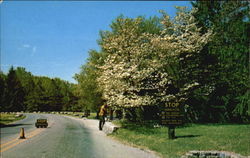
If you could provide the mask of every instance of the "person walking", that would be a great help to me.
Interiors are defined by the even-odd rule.
[[[105,118],[107,114],[107,109],[108,107],[106,103],[105,104],[101,106],[99,114],[99,130],[103,130],[102,129],[105,123]]]

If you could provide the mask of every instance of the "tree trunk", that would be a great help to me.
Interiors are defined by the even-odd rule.
[[[113,120],[113,114],[114,110],[112,109],[110,109],[110,120]]]

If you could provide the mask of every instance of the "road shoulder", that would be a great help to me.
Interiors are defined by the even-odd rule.
[[[104,133],[103,131],[99,131],[98,126],[99,121],[98,120],[82,118],[78,118],[69,116],[64,116],[78,121],[80,121],[83,125],[83,126],[89,130],[89,132],[91,132],[93,140],[97,142],[98,140],[98,145],[99,145],[101,141],[104,144],[106,144],[106,148],[104,152],[110,152],[108,148],[108,146],[114,146],[118,148],[114,149],[116,150],[112,149],[112,152],[119,152],[121,149],[126,151],[128,152],[120,151],[127,154],[131,154],[136,155],[137,158],[157,158],[161,157],[159,154],[149,150],[144,147],[134,145],[120,140],[116,138],[109,134]],[[126,155],[122,155],[125,156],[126,158]]]

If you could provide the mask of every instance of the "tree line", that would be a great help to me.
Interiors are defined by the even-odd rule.
[[[139,122],[147,120],[160,120],[159,116],[162,106],[171,102],[179,102],[185,112],[185,122],[249,122],[250,118],[249,63],[249,39],[250,35],[249,18],[249,3],[245,1],[197,1],[192,3],[193,8],[190,10],[185,7],[177,7],[176,17],[171,18],[165,11],[161,11],[162,17],[153,16],[148,18],[141,16],[134,18],[119,16],[111,23],[109,31],[100,31],[98,42],[100,50],[89,50],[89,56],[86,63],[82,65],[81,71],[74,76],[78,84],[72,84],[57,78],[51,78],[33,75],[20,67],[15,69],[12,67],[7,74],[0,72],[0,97],[1,111],[81,111],[90,110],[97,113],[104,100],[114,110],[129,120]]]
[[[57,78],[51,78],[40,76],[35,76],[25,70],[25,68],[20,67],[14,68],[12,66],[7,74],[4,74],[2,71],[0,74],[0,88],[1,92],[0,101],[1,107],[0,112],[11,112],[24,111],[28,112],[39,111],[79,111],[82,109],[76,106],[77,102],[77,98],[74,94],[75,85]]]
[[[166,12],[162,11],[162,17],[152,17],[148,18],[141,16],[134,18],[126,17],[122,15],[118,17],[111,23],[109,31],[100,31],[100,38],[98,42],[101,51],[93,50],[89,50],[89,57],[87,61],[81,68],[81,72],[75,75],[75,78],[78,82],[76,90],[80,105],[87,109],[96,110],[105,100],[111,108],[115,110],[122,110],[126,117],[132,121],[141,121],[149,119],[158,120],[161,107],[168,102],[178,102],[182,104],[185,112],[185,120],[188,122],[248,122],[250,114],[249,67],[249,3],[246,1],[197,1],[192,3],[193,7],[191,11],[184,7],[177,7],[177,12],[175,18],[170,18]]]

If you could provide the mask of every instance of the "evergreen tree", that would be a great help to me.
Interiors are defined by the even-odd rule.
[[[5,111],[6,110],[5,103],[6,89],[6,80],[5,82],[6,78],[6,74],[5,76],[1,71],[0,73],[0,111]]]
[[[202,27],[201,33],[209,29],[213,29],[215,33],[213,40],[209,43],[204,51],[204,56],[213,56],[213,60],[207,60],[214,65],[209,77],[210,83],[213,84],[213,92],[204,101],[206,102],[201,109],[209,120],[216,122],[221,121],[248,121],[250,113],[249,108],[249,69],[249,54],[248,50],[249,46],[249,35],[250,31],[249,18],[249,2],[245,1],[197,1],[192,3],[197,10],[195,14],[198,26]],[[195,101],[203,96],[196,97]]]
[[[24,110],[24,99],[25,95],[24,90],[16,74],[16,72],[12,66],[7,76],[6,83],[6,93],[7,91],[6,98],[6,103],[5,101],[6,109],[9,111],[20,111]]]
[[[73,92],[75,85],[57,78],[52,79],[47,77],[39,76],[34,76],[29,72],[24,69],[26,68],[18,67],[15,70],[12,66],[7,75],[7,76],[1,72],[0,77],[0,90],[1,94],[0,95],[1,111],[30,111],[28,112],[37,111],[59,111],[63,109],[66,110],[70,110],[76,103],[78,99]]]
[[[30,91],[26,96],[26,100],[25,103],[27,107],[27,111],[31,112],[34,111],[41,111],[41,109],[43,102],[42,104],[43,93],[44,91],[42,87],[41,88],[41,84],[38,80],[38,82],[36,85],[35,82],[32,80],[31,79],[30,86],[33,87]]]
[[[27,104],[26,105],[27,98],[33,90],[35,85],[34,86],[33,77],[31,73],[26,71],[25,68],[21,67],[17,67],[16,70],[16,72],[17,76],[21,83],[25,94],[24,107],[25,111],[26,110]]]

